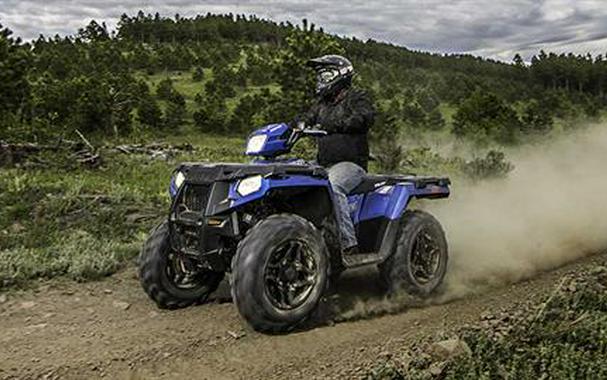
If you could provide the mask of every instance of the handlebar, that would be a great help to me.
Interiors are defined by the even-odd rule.
[[[318,129],[305,129],[301,131],[302,134],[314,137],[319,137],[328,135],[328,133],[326,131]]]
[[[291,127],[293,132],[287,144],[291,146],[295,144],[302,136],[316,137],[320,137],[328,135],[327,131],[322,130],[320,125],[318,123],[312,127],[307,127],[304,122],[300,121],[296,125]]]
[[[294,128],[297,132],[299,132],[304,135],[315,136],[326,136],[328,133],[322,129],[321,125],[319,124],[309,127],[302,121],[299,121]]]

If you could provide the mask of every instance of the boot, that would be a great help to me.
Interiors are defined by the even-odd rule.
[[[346,256],[359,254],[360,252],[358,245],[356,245],[348,248],[344,249],[343,254]]]

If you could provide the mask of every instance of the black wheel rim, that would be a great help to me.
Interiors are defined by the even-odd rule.
[[[298,240],[290,240],[282,244],[272,251],[266,265],[264,276],[265,291],[272,304],[278,308],[284,310],[292,310],[300,306],[305,302],[317,283],[319,275],[318,270],[318,259],[314,253],[305,242]]]
[[[206,287],[208,278],[212,273],[199,270],[193,262],[171,251],[168,256],[168,261],[166,267],[166,271],[167,277],[173,286],[181,290],[193,291],[201,289]]]
[[[420,284],[425,284],[433,280],[438,272],[440,265],[440,261],[441,257],[440,252],[440,248],[438,243],[427,229],[422,229],[418,234],[415,239],[411,253],[410,268],[412,277]]]

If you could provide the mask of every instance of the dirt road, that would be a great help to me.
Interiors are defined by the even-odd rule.
[[[418,339],[478,320],[481,314],[526,307],[530,302],[539,302],[564,273],[587,267],[606,255],[599,255],[538,276],[531,280],[489,291],[445,304],[413,308],[398,313],[363,319],[368,310],[383,307],[379,290],[373,284],[373,272],[354,273],[341,281],[335,303],[350,320],[283,336],[262,335],[249,330],[239,318],[234,306],[222,295],[214,303],[176,311],[157,310],[141,290],[131,268],[104,281],[85,284],[62,282],[48,282],[37,289],[9,294],[0,298],[0,379],[88,379],[93,378],[144,379],[193,378],[207,379],[358,378],[383,355]]]

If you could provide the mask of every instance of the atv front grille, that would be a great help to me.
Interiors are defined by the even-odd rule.
[[[188,185],[183,192],[182,204],[187,211],[200,212],[204,212],[206,208],[208,202],[210,189],[210,185]]]

